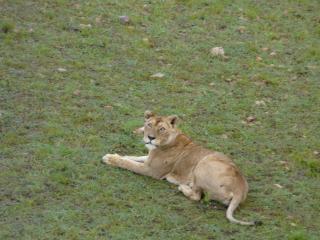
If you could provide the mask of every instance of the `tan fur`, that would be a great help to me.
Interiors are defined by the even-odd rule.
[[[158,179],[165,179],[172,183],[179,185],[179,190],[190,199],[198,201],[204,192],[208,194],[210,198],[229,206],[226,214],[228,219],[232,222],[247,225],[254,225],[254,222],[245,222],[234,219],[233,212],[246,198],[248,190],[248,185],[246,180],[232,161],[228,157],[221,153],[206,149],[194,143],[185,135],[176,128],[177,116],[171,116],[166,117],[158,116],[149,111],[145,111],[145,125],[136,132],[144,132],[144,141],[149,151],[148,156],[138,157],[122,156],[115,154],[108,154],[103,157],[103,161],[108,164],[127,169],[136,173],[149,176]]]

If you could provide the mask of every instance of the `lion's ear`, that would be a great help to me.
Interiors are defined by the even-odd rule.
[[[144,114],[144,117],[146,120],[156,115],[152,112],[148,110],[146,110]]]
[[[174,127],[177,125],[178,120],[178,116],[176,115],[172,115],[168,117],[168,119],[171,125]]]

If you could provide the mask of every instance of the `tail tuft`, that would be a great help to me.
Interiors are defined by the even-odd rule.
[[[257,221],[254,221],[254,225],[256,226],[260,226],[263,225],[263,222],[259,220],[255,220]]]

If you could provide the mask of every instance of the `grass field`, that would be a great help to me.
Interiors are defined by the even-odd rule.
[[[316,0],[222,1],[196,0],[140,1],[92,0],[88,1],[46,0],[41,1],[21,0],[0,0],[0,239],[250,239],[319,239],[320,231],[320,47],[320,3]],[[163,114],[178,114],[181,119],[180,127],[196,142],[231,156],[247,178],[250,188],[248,199],[234,214],[239,219],[264,221],[260,227],[246,227],[228,223],[225,217],[225,209],[219,204],[205,200],[195,203],[187,199],[171,184],[101,164],[101,157],[107,153],[141,155],[147,153],[140,138],[131,132],[143,123],[143,112],[147,109]],[[224,47],[225,57],[215,57],[210,54],[211,47]],[[128,15],[131,21],[125,25],[118,20],[121,15]],[[150,77],[156,73],[164,73],[162,78]]]

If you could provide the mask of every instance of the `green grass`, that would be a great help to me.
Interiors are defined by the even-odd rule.
[[[320,164],[320,138],[320,89],[319,84],[320,68],[320,5],[317,0],[251,1],[208,1],[201,0],[135,1],[97,0],[87,1],[45,0],[41,1],[1,0],[0,5],[0,184],[0,239],[297,239],[318,239],[320,222],[319,190]],[[225,217],[225,209],[218,204],[205,201],[194,203],[185,198],[174,185],[101,164],[100,159],[106,153],[141,155],[146,152],[140,138],[131,131],[142,124],[143,113],[146,108],[164,114],[177,114],[182,118],[180,127],[198,143],[230,155],[247,177],[250,187],[248,199],[234,215],[240,219],[259,219],[265,223],[259,227],[246,227],[229,224]],[[210,49],[217,46],[223,46],[228,59],[210,56]],[[127,25],[120,24],[119,15],[128,15],[132,21]],[[256,121],[250,125],[243,123],[248,116],[256,116]],[[162,79],[151,78],[157,71],[166,74]],[[256,105],[255,101],[264,101],[265,105]],[[91,28],[79,24],[91,24]],[[273,184],[280,184],[283,188],[278,188]],[[57,71],[63,67],[65,72]]]

